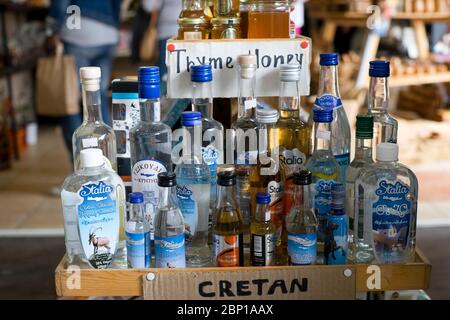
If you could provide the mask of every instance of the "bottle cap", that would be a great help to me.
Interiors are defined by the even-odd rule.
[[[279,115],[277,110],[275,109],[269,108],[271,109],[265,108],[257,108],[256,114],[256,118],[257,122],[262,123],[275,123],[278,121]]]
[[[79,71],[80,76],[80,80],[83,85],[84,89],[87,91],[96,91],[100,90],[101,69],[98,67],[82,67]]]
[[[80,164],[81,168],[86,168],[102,166],[105,163],[102,150],[98,148],[89,148],[80,151]]]
[[[257,193],[256,196],[256,203],[259,204],[269,204],[271,200],[271,198],[270,194],[266,193]]]
[[[172,172],[163,172],[158,174],[158,186],[163,187],[172,187],[177,185],[176,180],[176,174]]]
[[[154,66],[146,67],[139,67],[138,81],[139,85],[139,97],[143,99],[156,99],[160,98],[160,76],[159,67]]]
[[[192,127],[201,123],[201,113],[196,111],[184,111],[186,112],[182,112],[181,125],[187,127]]]
[[[234,186],[236,183],[236,176],[234,172],[230,171],[222,171],[217,174],[217,184],[221,186]]]
[[[334,66],[338,65],[339,59],[339,57],[337,53],[323,53],[325,54],[320,54],[320,65],[323,66]]]
[[[212,81],[212,69],[211,65],[207,64],[209,65],[202,65],[192,66],[191,69],[191,81],[194,82],[208,82]]]
[[[344,209],[345,197],[345,188],[343,184],[341,183],[336,183],[332,185],[331,190],[331,198],[332,196],[331,206],[332,210],[342,210]]]
[[[129,201],[127,202],[134,204],[142,203],[144,202],[144,198],[143,193],[139,192],[133,192],[135,193],[130,193],[128,196]]]
[[[381,143],[376,146],[376,160],[378,161],[387,162],[391,162],[398,161],[398,154],[399,150],[398,149],[398,145],[394,143]]]
[[[283,81],[290,82],[299,81],[300,79],[300,73],[301,67],[299,63],[294,63],[290,64],[280,65],[280,80]]]
[[[329,123],[333,121],[333,109],[324,109],[314,108],[313,111],[313,118],[314,122],[323,123]]]
[[[389,61],[381,60],[377,60],[369,62],[370,67],[369,68],[369,76],[372,77],[378,77],[385,78],[390,76],[390,63]]]
[[[299,185],[310,185],[312,182],[312,175],[310,171],[304,170],[302,170],[298,172],[294,172],[293,176],[293,180],[294,184]]]
[[[372,139],[373,137],[373,116],[369,115],[357,115],[356,124],[356,138],[363,139]]]
[[[240,55],[238,58],[238,63],[240,66],[240,76],[245,79],[250,79],[254,77],[256,73],[257,63],[257,59],[256,55],[254,55],[248,54],[250,55]]]

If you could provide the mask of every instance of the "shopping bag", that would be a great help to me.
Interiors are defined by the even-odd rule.
[[[156,55],[157,49],[157,22],[159,15],[159,10],[154,10],[149,25],[143,36],[140,47],[140,59],[143,61],[147,61],[152,59]]]
[[[80,112],[79,99],[79,88],[75,60],[73,56],[64,55],[62,43],[57,45],[55,56],[40,58],[38,62],[36,74],[36,92],[37,114],[44,116],[53,116],[53,117],[77,114]]]

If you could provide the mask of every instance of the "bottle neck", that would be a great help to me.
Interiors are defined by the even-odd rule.
[[[271,221],[271,210],[268,204],[257,204],[256,209],[256,211],[254,219],[258,222],[267,222]]]
[[[239,83],[238,108],[238,118],[255,118],[256,103],[255,90],[256,77],[254,76],[250,78],[245,78],[240,76],[238,81]]]
[[[362,138],[358,138],[357,136],[355,143],[355,159],[360,160],[372,160],[372,139]]]
[[[280,95],[279,99],[280,117],[283,118],[299,118],[300,106],[300,100],[299,81],[280,81]],[[289,94],[289,92],[295,92],[295,95]]]
[[[370,80],[369,92],[368,103],[368,107],[369,111],[373,111],[379,113],[387,113],[388,106],[389,102],[389,95],[388,78],[371,77]]]
[[[172,186],[174,187],[159,187],[159,207],[169,207],[176,206],[176,186]]]
[[[192,110],[200,112],[202,114],[202,118],[206,118],[213,119],[213,106],[212,89],[211,82],[192,82],[193,91],[192,106]]]
[[[133,221],[143,221],[144,219],[144,211],[143,204],[141,203],[132,203],[131,205],[130,203],[129,216],[128,221],[132,220]]]
[[[293,203],[293,207],[297,208],[301,208],[307,210],[312,208],[313,206],[312,202],[313,200],[311,185],[298,185],[294,184],[294,192]]]
[[[237,209],[235,201],[235,185],[230,186],[226,186],[218,185],[217,188],[218,196],[218,200],[217,207],[220,208],[231,206],[234,207],[229,209]]]
[[[140,115],[141,121],[146,122],[159,122],[160,120],[160,101],[159,97],[154,99],[140,99]]]
[[[184,0],[182,1],[183,5],[183,10],[200,10],[204,8],[207,4],[207,1],[205,0]]]
[[[202,163],[202,127],[200,123],[199,125],[191,126],[187,127],[187,126],[183,127],[183,158],[186,163],[197,164]]]
[[[331,123],[323,123],[315,122],[315,136],[314,151],[323,150],[330,150],[331,146]]]
[[[325,94],[329,94],[338,97],[340,97],[338,81],[338,66],[321,66],[320,69],[319,88],[317,96],[319,97]]]
[[[101,110],[101,95],[100,90],[90,91],[86,90],[85,86],[82,84],[82,97],[84,109],[83,107],[83,123],[94,123],[103,122]]]

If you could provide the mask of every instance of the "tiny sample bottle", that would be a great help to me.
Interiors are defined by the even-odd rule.
[[[75,131],[72,138],[73,148],[73,158],[75,171],[80,169],[80,151],[89,148],[97,148],[101,149],[105,158],[106,166],[117,172],[116,145],[116,138],[113,129],[103,122],[101,107],[101,92],[100,88],[101,74],[101,69],[98,67],[84,67],[79,69],[82,88],[83,112],[83,123]]]
[[[160,268],[186,268],[185,240],[185,227],[182,214],[177,204],[176,193],[176,177],[175,173],[160,173],[158,176],[158,185],[160,188],[160,195],[158,209],[155,219],[155,267]]]
[[[212,24],[211,39],[241,39],[241,32],[240,23],[241,19],[237,17],[216,17],[211,20]]]
[[[254,219],[251,224],[250,229],[251,236],[250,243],[250,257],[252,266],[269,266],[274,264],[275,260],[275,243],[276,237],[275,233],[276,229],[275,226],[271,220],[271,211],[269,207],[270,199],[270,195],[267,193],[256,193],[256,211],[254,215]]]
[[[214,16],[217,17],[239,17],[240,9],[240,0],[214,0]]]
[[[331,193],[332,197],[331,206],[331,210],[327,218],[325,230],[325,243],[324,248],[325,264],[330,265],[345,264],[347,263],[348,241],[348,217],[345,212],[344,208],[345,202],[345,189],[344,185],[340,183],[332,184]]]
[[[294,187],[294,202],[287,218],[286,225],[288,236],[288,249],[289,261],[291,265],[306,265],[315,263],[317,256],[317,230],[318,222],[313,206],[314,198],[313,193],[312,176],[311,172],[304,170],[294,173],[293,177]]]
[[[61,195],[64,217],[65,240],[66,250],[69,265],[73,264],[100,269],[109,268],[115,255],[119,239],[119,230],[121,222],[121,213],[125,208],[125,191],[122,179],[106,165],[102,150],[95,148],[89,148],[80,151],[80,169],[66,178],[63,185]]]
[[[418,186],[417,178],[411,170],[398,162],[398,145],[391,143],[382,143],[377,145],[376,162],[363,169],[356,181],[355,207],[364,210],[364,220],[362,225],[364,246],[356,247],[356,262],[367,263],[375,261],[382,264],[391,263],[405,263],[414,261],[416,236]],[[359,186],[362,186],[363,195],[359,195]],[[358,248],[364,248],[360,252]]]
[[[182,0],[182,10],[180,13],[178,20],[179,29],[178,32],[178,40],[209,39],[210,37],[211,26],[210,22],[213,15],[207,1],[205,0]]]
[[[270,0],[250,0],[250,9],[248,15],[248,39],[265,38],[283,38],[287,39],[290,38],[290,0],[284,0],[276,1]]]
[[[150,230],[150,226],[148,222],[145,218],[144,209],[144,197],[141,192],[129,193],[129,212],[125,226],[126,230],[127,248],[127,252],[128,268],[149,268],[151,265],[151,249]]]
[[[235,195],[235,190],[236,178],[234,173],[230,171],[223,171],[218,173],[218,201],[214,212],[213,239],[213,248],[215,265],[218,267],[235,267],[244,265],[243,236],[243,221],[238,206]]]

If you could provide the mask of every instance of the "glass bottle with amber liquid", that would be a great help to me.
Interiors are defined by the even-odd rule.
[[[180,13],[178,20],[179,29],[178,32],[178,39],[184,40],[201,39],[207,39],[210,37],[211,25],[211,20],[213,16],[212,12],[208,3],[210,1],[202,0],[182,0],[182,10]]]
[[[290,4],[291,0],[280,0],[276,1],[270,0],[250,0],[250,6],[248,14],[248,39],[265,38],[290,38]]]

